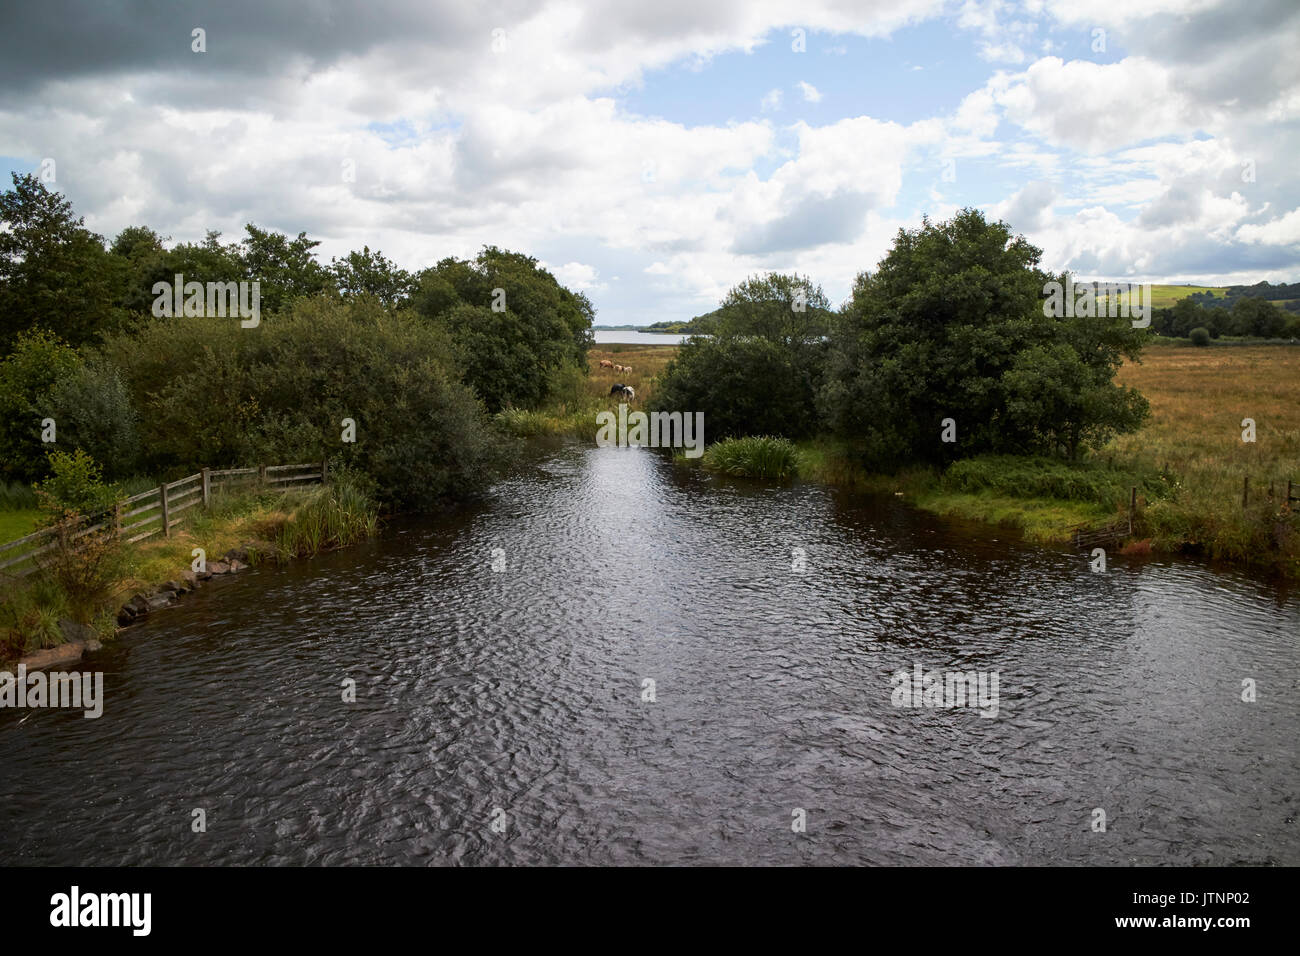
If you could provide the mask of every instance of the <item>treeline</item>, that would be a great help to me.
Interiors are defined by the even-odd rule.
[[[652,402],[656,409],[703,411],[710,441],[745,435],[775,435],[793,439],[829,432],[855,447],[868,468],[891,471],[908,462],[943,462],[983,453],[1059,455],[1071,459],[1121,433],[1136,430],[1150,412],[1145,398],[1113,380],[1124,358],[1137,358],[1149,334],[1125,317],[1049,317],[1043,307],[1044,283],[1067,279],[1039,269],[1041,250],[969,208],[949,221],[901,231],[875,272],[858,275],[849,302],[832,311],[821,288],[806,277],[769,274],[734,287],[714,314],[711,336],[689,338],[661,378]]]
[[[473,260],[448,258],[415,273],[406,272],[369,247],[323,264],[306,234],[292,237],[249,224],[241,241],[226,243],[213,231],[202,242],[171,245],[148,226],[130,226],[107,244],[75,217],[69,203],[32,176],[13,175],[13,188],[0,196],[0,480],[31,482],[49,472],[49,452],[84,450],[110,478],[180,475],[201,467],[328,459],[369,479],[377,495],[393,508],[423,508],[472,492],[502,455],[486,416],[507,406],[533,408],[559,394],[570,394],[585,373],[594,309],[587,298],[560,285],[533,257],[486,246]],[[236,317],[155,318],[155,283],[171,285],[178,274],[187,282],[259,282],[262,322],[244,329]]]
[[[1194,330],[1204,329],[1210,338],[1217,339],[1222,336],[1272,338],[1300,338],[1300,315],[1289,313],[1266,299],[1252,294],[1231,297],[1227,306],[1224,299],[1210,297],[1208,293],[1197,293],[1179,300],[1173,307],[1152,310],[1151,329],[1158,334],[1182,338],[1191,337]],[[1257,287],[1232,287],[1252,289]]]
[[[688,334],[711,334],[718,316],[717,311],[694,317],[689,320],[669,320],[653,323],[645,327],[644,331],[659,333]]]
[[[1201,292],[1193,293],[1188,297],[1204,306],[1220,305],[1231,310],[1241,298],[1256,298],[1280,304],[1281,308],[1289,312],[1300,312],[1300,283],[1282,283],[1274,284],[1263,280],[1253,285],[1236,285],[1226,287],[1223,296],[1218,296],[1211,292]]]

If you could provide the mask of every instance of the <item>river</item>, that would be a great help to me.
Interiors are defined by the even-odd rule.
[[[784,487],[720,479],[677,467],[651,451],[562,445],[495,486],[485,502],[449,516],[402,522],[365,547],[219,580],[128,631],[89,661],[105,673],[104,715],[95,721],[64,710],[0,711],[0,863],[9,864],[1300,864],[1297,817],[1300,662],[1300,597],[1268,581],[1175,559],[1132,562],[1113,554],[1106,574],[1091,573],[1082,554],[1027,545],[998,530],[931,519],[899,503],[802,483]],[[917,666],[998,674],[998,716],[967,709],[894,707],[890,675]],[[1256,702],[1242,702],[1242,680],[1256,681]],[[342,701],[345,678],[356,681],[355,704]]]

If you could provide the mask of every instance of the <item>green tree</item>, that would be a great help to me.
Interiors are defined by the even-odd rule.
[[[1113,374],[1124,357],[1136,358],[1146,334],[1124,317],[1054,317],[1043,308],[1047,281],[1064,282],[1065,276],[1052,276],[1039,269],[1041,252],[1001,222],[989,223],[977,210],[967,209],[948,221],[901,232],[874,274],[858,276],[851,300],[835,324],[830,372],[822,394],[822,406],[833,430],[862,444],[864,452],[877,466],[914,460],[943,461],[969,453],[1062,451],[1070,456],[1116,432],[1132,430],[1147,412],[1143,398],[1113,384]],[[955,425],[955,442],[944,441],[947,418]]]
[[[0,362],[0,474],[4,479],[31,482],[46,474],[46,452],[68,447],[65,440],[51,444],[42,441],[44,419],[54,417],[54,438],[63,439],[62,423],[54,415],[52,397],[60,381],[76,372],[82,364],[77,352],[52,333],[44,330],[30,330],[20,334],[12,352]]]
[[[334,287],[332,273],[316,260],[314,250],[321,243],[317,240],[309,240],[304,232],[292,239],[281,233],[261,229],[251,223],[245,226],[247,235],[239,247],[239,264],[242,274],[241,279],[260,282],[261,310],[270,313],[281,312],[294,298],[316,296]]]
[[[352,251],[345,258],[332,260],[331,268],[337,288],[346,297],[368,294],[376,296],[384,306],[398,307],[404,304],[415,288],[414,278],[407,271],[400,269],[379,251],[371,252],[367,246],[360,252]]]
[[[449,330],[466,380],[493,413],[508,405],[529,408],[541,404],[565,368],[585,370],[595,310],[585,295],[566,289],[531,257],[488,246],[472,261],[449,258],[418,274],[412,305],[423,318]]]
[[[1287,315],[1271,302],[1264,299],[1252,297],[1245,297],[1237,300],[1232,307],[1232,319],[1235,331],[1240,335],[1271,338],[1280,336],[1287,325]]]
[[[104,474],[111,480],[119,480],[136,474],[142,457],[138,416],[120,369],[93,351],[74,369],[60,377],[51,390],[48,402],[51,416],[58,422],[59,446],[83,451],[102,467]]]
[[[654,410],[704,412],[705,428],[711,440],[747,435],[777,435],[798,439],[817,428],[817,397],[825,364],[825,335],[832,317],[824,291],[807,277],[770,273],[749,278],[728,291],[710,326],[715,334],[689,338],[661,374],[653,404]]]
[[[101,237],[84,228],[84,219],[75,217],[70,203],[59,193],[48,191],[36,176],[13,173],[13,188],[0,195],[0,351],[8,351],[20,333],[38,326],[52,330],[75,347],[119,328],[126,317],[118,305],[124,276],[118,260],[107,253]]]

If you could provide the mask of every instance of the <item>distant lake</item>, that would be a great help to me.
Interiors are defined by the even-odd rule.
[[[650,345],[677,345],[682,343],[688,336],[681,334],[669,334],[649,333],[632,330],[597,330],[593,332],[595,344],[627,344]]]

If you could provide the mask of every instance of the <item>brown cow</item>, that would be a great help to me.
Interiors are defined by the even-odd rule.
[[[599,368],[614,368],[612,361],[603,359],[599,361]]]

